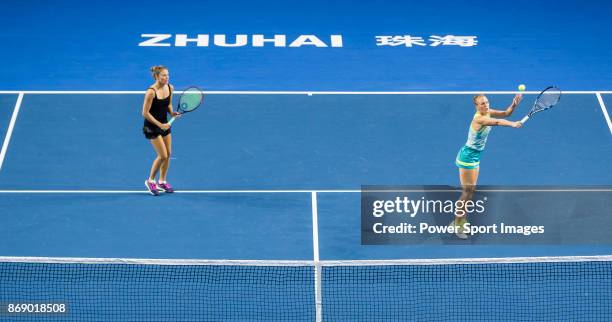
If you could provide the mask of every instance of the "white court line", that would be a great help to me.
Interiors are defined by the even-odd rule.
[[[467,91],[204,91],[205,94],[233,95],[244,94],[252,94],[299,95],[306,95],[310,94],[315,95],[440,95],[485,94],[539,94],[541,91],[487,91],[469,90]],[[146,92],[141,90],[137,91],[11,91],[0,91],[0,94],[89,94],[138,94],[142,95]],[[563,91],[563,94],[594,94],[599,93],[611,95],[612,91],[606,91],[600,90],[598,91]],[[183,91],[175,91],[176,94],[181,94]]]
[[[596,93],[597,98],[598,100],[604,116],[608,126],[611,133],[612,135],[612,122],[609,115],[603,100],[601,95],[600,93]]]
[[[311,193],[312,207],[312,221],[313,243],[313,253],[315,276],[314,286],[315,290],[315,294],[316,322],[322,322],[322,270],[320,262],[319,251],[318,221],[318,214],[317,195],[316,191]]]
[[[0,151],[0,170],[1,170],[7,151],[18,114],[20,109],[24,94],[20,92],[15,105],[11,118],[7,131],[2,147]]]
[[[313,246],[313,253],[314,261],[317,262],[319,261],[319,250],[318,227],[318,211],[317,196],[317,192],[311,192],[312,212]]]
[[[395,192],[457,192],[461,189],[454,189],[410,190],[403,190],[399,189],[397,190],[197,190],[175,191],[178,194],[258,194],[281,193],[287,194],[298,193],[310,194],[317,193],[358,193],[365,192],[369,193],[376,192],[390,193]],[[25,190],[27,189],[19,190],[14,189],[12,190],[0,190],[0,194],[150,194],[145,190]],[[477,189],[477,192],[506,192],[510,193],[531,192],[548,192],[552,193],[573,192],[612,192],[612,188],[573,188],[571,189]]]
[[[33,190],[21,189],[19,190],[13,189],[11,190],[0,190],[0,194],[149,194],[149,192],[145,190]],[[353,193],[361,192],[358,190],[322,190],[318,191],[308,190],[186,190],[184,191],[175,191],[175,193],[182,194],[246,194],[257,193],[261,194],[272,193],[299,193],[310,194],[314,192]]]

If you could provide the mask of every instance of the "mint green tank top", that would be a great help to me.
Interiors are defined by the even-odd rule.
[[[487,139],[492,127],[490,126],[482,126],[480,130],[478,131],[473,130],[470,123],[467,141],[465,145],[471,148],[479,151],[483,151],[485,147]],[[475,118],[478,114],[474,115],[474,119]]]

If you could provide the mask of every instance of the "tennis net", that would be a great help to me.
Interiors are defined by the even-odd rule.
[[[612,256],[591,256],[587,257],[549,257],[482,259],[347,261],[236,261],[53,258],[28,258],[0,257],[0,320],[5,321],[324,321],[584,321],[612,321]]]

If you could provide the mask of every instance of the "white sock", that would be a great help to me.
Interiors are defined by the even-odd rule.
[[[165,184],[167,182],[165,181],[161,181],[160,179],[159,183],[161,184]]]

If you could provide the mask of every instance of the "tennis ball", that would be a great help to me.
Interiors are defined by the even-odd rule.
[[[520,91],[524,91],[526,90],[526,86],[524,84],[520,84],[518,87],[519,92]]]

